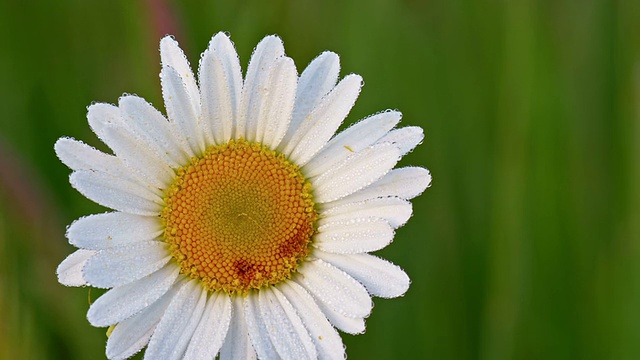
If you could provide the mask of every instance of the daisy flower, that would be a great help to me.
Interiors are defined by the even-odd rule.
[[[244,78],[235,48],[225,33],[217,33],[200,59],[197,83],[187,59],[174,39],[166,36],[160,43],[162,69],[160,75],[167,117],[139,96],[124,95],[116,106],[99,102],[88,107],[88,125],[114,153],[107,154],[66,136],[56,141],[55,150],[61,161],[73,170],[69,183],[89,199],[114,211],[79,218],[68,227],[66,236],[77,249],[59,265],[57,273],[61,284],[109,289],[89,307],[87,318],[94,327],[109,327],[106,354],[109,359],[125,359],[146,348],[145,359],[247,359],[339,359],[347,356],[338,329],[348,334],[363,334],[374,296],[389,298],[404,295],[411,281],[401,268],[370,254],[390,244],[396,230],[412,216],[411,199],[424,191],[431,179],[428,171],[419,167],[394,168],[400,158],[420,143],[424,135],[419,127],[395,128],[402,115],[396,111],[384,111],[360,121],[335,136],[336,131],[358,98],[362,77],[352,74],[339,81],[339,58],[334,52],[323,52],[298,76],[294,61],[285,55],[281,38],[267,35],[255,48]]]

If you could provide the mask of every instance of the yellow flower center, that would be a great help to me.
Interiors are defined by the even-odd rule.
[[[169,244],[173,256],[181,268],[181,272],[201,281],[207,290],[240,293],[274,284],[291,277],[297,267],[309,254],[309,243],[314,232],[317,216],[310,191],[311,186],[295,165],[286,160],[283,155],[270,150],[258,143],[250,143],[241,139],[227,144],[208,148],[202,157],[193,159],[188,165],[178,169],[176,178],[165,193],[165,206],[161,214],[164,229],[164,239]]]

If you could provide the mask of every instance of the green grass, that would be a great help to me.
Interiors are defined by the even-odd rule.
[[[279,33],[300,71],[320,52],[331,49],[341,55],[342,75],[360,73],[367,84],[346,123],[389,108],[404,112],[403,124],[424,127],[426,142],[401,162],[430,168],[434,185],[414,202],[414,217],[398,233],[393,244],[379,253],[405,268],[413,282],[403,299],[377,300],[364,336],[344,336],[350,359],[636,359],[640,357],[640,1],[582,1],[394,0],[351,1],[166,1],[171,21],[159,23],[148,1],[24,1],[0,0],[0,33],[4,34],[0,52],[0,297],[0,359],[92,359],[104,357],[105,329],[93,329],[84,318],[91,298],[100,292],[59,286],[54,267],[73,250],[64,237],[65,226],[78,217],[104,210],[75,192],[67,183],[68,170],[54,157],[53,144],[59,136],[72,136],[105,150],[86,124],[86,107],[94,101],[114,103],[123,92],[137,93],[164,111],[160,93],[158,41],[165,33],[174,33],[194,65],[215,31],[230,32],[245,68],[254,45],[266,34]]]

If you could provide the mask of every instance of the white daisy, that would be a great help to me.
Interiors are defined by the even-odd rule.
[[[66,233],[70,243],[80,248],[60,264],[57,275],[62,284],[110,289],[90,306],[87,320],[96,327],[111,327],[106,349],[108,359],[126,359],[146,346],[145,359],[213,359],[218,353],[221,359],[266,359],[345,358],[344,346],[336,328],[350,334],[362,333],[372,306],[371,296],[390,298],[403,295],[411,282],[401,268],[370,254],[391,243],[395,231],[413,214],[410,200],[430,185],[429,171],[418,167],[393,168],[400,158],[421,142],[423,135],[419,127],[394,128],[402,117],[398,111],[385,111],[367,118],[333,136],[354,104],[363,82],[359,75],[347,75],[338,84],[339,57],[331,52],[322,53],[298,76],[293,60],[285,55],[281,39],[268,35],[257,45],[243,80],[238,56],[230,39],[223,33],[216,34],[200,59],[198,84],[182,51],[170,36],[160,42],[162,69],[160,76],[168,118],[138,96],[124,95],[116,106],[100,103],[89,106],[88,119],[93,132],[114,151],[112,156],[71,138],[60,138],[54,146],[58,157],[73,170],[69,181],[82,195],[114,211],[75,220]]]

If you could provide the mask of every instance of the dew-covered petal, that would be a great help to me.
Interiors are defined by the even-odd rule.
[[[141,241],[151,240],[162,234],[163,230],[162,225],[158,217],[141,216],[119,212],[113,212],[86,216],[75,221],[68,227],[66,235],[70,243],[80,248],[99,250],[117,246],[125,245]]]
[[[73,172],[70,176],[70,184],[82,194],[86,197],[95,202],[106,207],[119,211],[132,214],[151,216],[158,215],[162,208],[162,199],[157,195],[152,193],[145,187],[126,179],[116,177],[106,173],[94,171],[81,170]]]
[[[184,359],[191,360],[213,360],[221,347],[228,331],[231,319],[232,305],[230,297],[226,293],[213,292],[208,300],[200,322],[194,333],[190,343],[185,354]]]
[[[131,176],[131,172],[124,164],[121,160],[114,156],[102,152],[80,141],[70,138],[60,138],[54,145],[55,152],[61,161],[71,169],[75,171],[80,170],[93,170],[110,174],[114,176],[134,182],[138,181],[135,177]]]
[[[351,254],[376,251],[385,247],[393,240],[394,234],[393,229],[385,219],[375,218],[360,218],[362,219],[338,220],[333,222],[329,222],[319,226],[317,234],[314,237],[313,246],[319,249],[329,252],[343,254]]]
[[[121,113],[119,108],[111,104],[103,103],[96,103],[89,106],[87,110],[87,116],[88,122],[92,130],[98,137],[102,141],[107,145],[110,146],[106,140],[103,131],[106,126],[116,126],[125,127],[124,123],[121,117]]]
[[[399,148],[401,152],[401,156],[405,155],[411,151],[418,145],[422,142],[424,136],[422,128],[415,126],[409,126],[407,127],[400,128],[392,131],[378,141],[379,143],[388,142],[396,144]]]
[[[87,285],[82,273],[82,270],[88,259],[96,253],[97,251],[80,249],[70,255],[58,265],[56,273],[59,282],[66,286],[74,286],[74,287]]]
[[[216,144],[223,144],[228,142],[232,137],[237,116],[243,83],[239,59],[232,42],[224,33],[218,32],[212,39],[200,62],[199,76],[201,89],[201,97],[203,122],[210,136],[209,141]]]
[[[312,297],[306,290],[296,283],[292,281],[285,281],[277,287],[287,298],[296,311],[309,333],[317,351],[319,359],[344,359],[346,355],[344,350],[344,346],[339,335],[318,306]]]
[[[184,85],[185,90],[192,108],[197,112],[200,107],[200,95],[192,69],[185,55],[178,45],[177,41],[170,36],[165,36],[160,43],[160,50],[161,62],[163,67],[171,67],[176,71]]]
[[[323,217],[322,222],[332,222],[340,220],[344,220],[360,218],[381,218],[386,220],[394,229],[403,226],[412,215],[412,206],[410,202],[406,200],[394,197],[388,197],[386,198],[378,198],[356,202],[343,204],[336,206],[331,206],[331,202],[328,206],[323,207],[322,213]]]
[[[144,184],[148,184],[148,190],[161,194],[172,180],[174,176],[173,170],[154,153],[147,144],[137,139],[121,127],[107,126],[103,132],[109,142],[109,144],[119,159],[123,161],[127,167],[135,172]]]
[[[269,332],[260,308],[259,303],[258,292],[253,291],[244,298],[244,307],[246,324],[253,347],[260,359],[278,359],[278,354],[269,336]]]
[[[353,318],[363,318],[369,315],[373,304],[370,297],[365,288],[351,277],[342,271],[320,259],[305,262],[300,268],[299,266],[299,272],[302,276],[296,277],[295,280],[306,289],[318,300],[328,307],[345,316]]]
[[[335,85],[338,78],[340,69],[339,56],[332,52],[327,52],[322,53],[311,62],[302,73],[300,77],[297,89],[295,103],[289,132],[294,133],[300,125],[321,100]]]
[[[100,251],[88,260],[83,269],[83,275],[88,284],[95,287],[102,288],[110,288],[127,284],[146,276],[160,269],[171,259],[171,255],[167,247],[167,243],[156,241],[147,241],[134,244],[106,249]]]
[[[402,114],[396,111],[386,111],[367,118],[353,125],[340,133],[328,142],[326,146],[304,166],[302,170],[307,177],[314,177],[322,174],[355,152],[358,152],[367,148],[386,134],[400,121]]]
[[[163,66],[160,74],[162,87],[163,96],[169,120],[176,126],[182,137],[188,144],[192,152],[197,156],[201,155],[206,147],[204,134],[201,130],[202,124],[202,117],[199,113],[199,108],[194,108],[185,84],[175,68],[168,66]]]
[[[89,107],[87,116],[90,126],[100,139],[114,151],[118,158],[122,160],[129,170],[142,180],[146,184],[154,185],[151,189],[153,191],[158,188],[163,188],[166,183],[171,180],[172,172],[166,164],[155,154],[151,151],[151,147],[145,142],[136,137],[133,130],[129,126],[123,122],[120,109],[114,106],[106,104],[95,104]]]
[[[157,301],[153,303],[137,314],[117,324],[108,339],[106,349],[107,358],[114,360],[120,360],[127,359],[141,350],[149,341],[157,325],[180,286],[176,284]]]
[[[420,167],[406,167],[392,170],[380,179],[369,186],[348,196],[330,203],[328,205],[337,207],[345,204],[383,197],[398,197],[404,199],[411,199],[421,194],[431,184],[431,176],[428,170]]]
[[[115,324],[136,314],[157,300],[168,291],[170,287],[174,284],[179,273],[179,267],[169,264],[162,269],[131,283],[116,287],[105,293],[92,304],[87,314],[87,318],[92,325],[98,327],[105,327]]]
[[[260,106],[256,137],[257,141],[272,149],[276,148],[284,136],[288,128],[295,98],[295,92],[298,80],[296,67],[292,59],[287,57],[281,57],[275,63],[269,73],[264,89],[263,102]]]
[[[182,359],[194,331],[199,323],[206,304],[207,292],[201,285],[199,281],[194,279],[186,283],[177,293],[172,301],[169,305],[156,328],[145,353],[145,359]]]
[[[315,201],[319,203],[324,203],[336,200],[362,189],[369,185],[383,176],[396,165],[400,158],[398,147],[390,143],[384,143],[372,146],[350,156],[315,179],[313,183],[315,188]]]
[[[130,127],[123,122],[120,109],[110,104],[94,104],[89,107],[87,117],[90,125],[92,129],[100,139],[114,151],[118,158],[122,160],[130,172],[134,173],[135,176],[141,178],[145,184],[153,185],[149,191],[155,191],[159,188],[163,188],[167,181],[171,179],[172,173],[166,164],[161,161],[150,149],[149,145],[135,137]]]
[[[351,74],[346,77],[328,94],[319,103],[297,128],[294,132],[288,132],[282,142],[283,153],[299,166],[305,165],[327,142],[332,137],[355,103],[360,91],[362,84],[362,78],[358,75]]]
[[[286,297],[275,288],[259,290],[259,305],[268,333],[275,348],[282,359],[316,359],[317,355],[315,347],[309,335],[300,318]]]
[[[410,280],[406,273],[399,267],[389,262],[369,254],[344,255],[327,253],[318,251],[313,254],[328,262],[342,270],[364,285],[368,292],[373,295],[384,298],[392,298],[402,296],[408,289],[410,284]]]
[[[320,300],[316,299],[316,304],[320,310],[332,325],[343,332],[355,335],[364,333],[365,329],[365,323],[364,318],[356,318],[348,317],[344,315],[336,310],[330,307],[324,302]]]
[[[255,141],[260,110],[261,105],[266,92],[265,89],[271,69],[276,60],[284,55],[284,48],[281,40],[279,37],[271,35],[262,39],[255,49],[249,63],[245,79],[240,102],[239,117],[236,129],[235,138],[242,137],[250,142]]]
[[[321,310],[327,317],[331,324],[340,330],[346,333],[354,335],[361,334],[365,332],[366,327],[365,323],[364,318],[354,318],[348,317],[330,308],[323,303],[318,303]]]
[[[242,297],[236,296],[232,298],[233,311],[232,309],[232,316],[228,331],[221,349],[220,350],[220,360],[246,359],[248,360],[252,359],[255,360],[257,356],[253,348],[249,337],[248,330],[245,318],[244,301]]]
[[[137,96],[129,95],[119,98],[119,106],[123,120],[137,138],[146,143],[156,156],[163,162],[172,168],[178,168],[188,162],[193,155],[188,145],[184,140],[176,134],[176,130],[160,112],[145,100]]]

